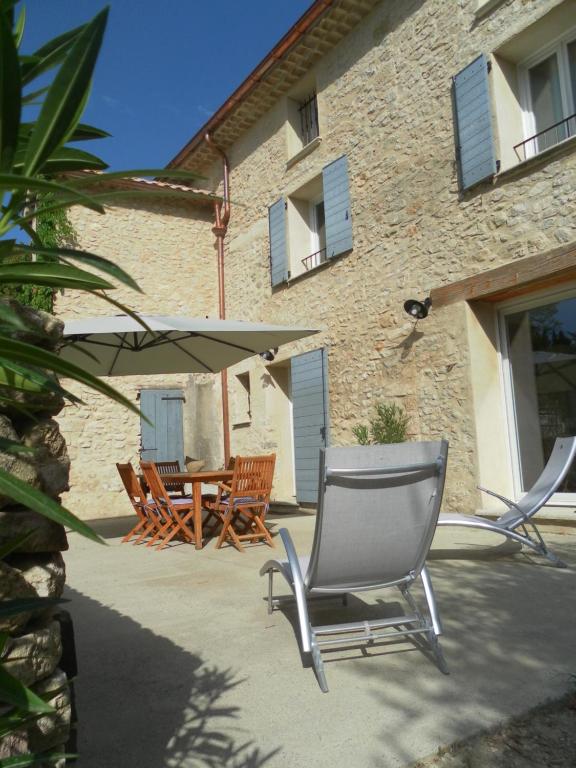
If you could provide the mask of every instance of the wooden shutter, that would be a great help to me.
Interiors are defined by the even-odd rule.
[[[455,122],[455,135],[460,184],[462,189],[466,190],[482,181],[491,177],[496,173],[496,161],[493,134],[488,75],[488,61],[486,55],[482,54],[453,78],[453,91]]]
[[[178,460],[183,467],[184,456],[183,435],[183,405],[184,399],[182,390],[171,389],[156,390],[141,390],[140,405],[142,414],[153,423],[149,424],[141,418],[141,459],[148,461],[161,461]]]
[[[291,358],[291,392],[293,416],[296,492],[298,502],[316,502],[318,495],[318,478],[320,449],[328,445],[328,412],[327,357],[326,350],[319,349]]]
[[[323,171],[323,184],[326,239],[326,253],[328,260],[352,249],[353,244],[352,237],[352,224],[350,208],[350,198],[347,156],[343,156],[325,167]]]
[[[288,277],[286,231],[286,211],[284,197],[269,207],[269,224],[270,258],[271,281],[272,287],[287,281]]]

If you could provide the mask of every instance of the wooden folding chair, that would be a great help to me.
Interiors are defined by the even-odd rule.
[[[172,461],[162,461],[155,462],[155,464],[159,474],[161,475],[182,471],[180,464],[178,460]],[[178,494],[183,497],[186,496],[184,483],[177,481],[171,481],[163,478],[164,487],[165,487],[169,494]]]
[[[159,521],[154,500],[148,500],[147,496],[133,468],[132,464],[129,462],[125,464],[117,462],[116,466],[121,478],[123,484],[131,503],[138,517],[138,521],[134,527],[123,537],[122,543],[128,542],[132,538],[138,534],[138,540],[132,543],[138,543],[148,536],[152,535],[159,525]]]
[[[228,497],[221,494],[214,506],[214,510],[219,516],[222,522],[222,530],[215,546],[219,549],[227,538],[241,553],[243,549],[242,542],[263,540],[272,547],[275,547],[272,538],[264,523],[269,506],[275,462],[276,458],[275,454],[261,456],[247,457],[236,456],[233,476]]]
[[[220,516],[216,511],[222,500],[227,498],[230,494],[231,488],[230,482],[226,483],[220,480],[217,485],[217,493],[202,494],[201,501],[203,509],[208,513],[203,525],[203,529],[209,537],[213,536],[216,531],[220,526],[221,522]],[[236,456],[230,456],[226,468],[228,470],[234,470],[236,460]]]
[[[194,510],[193,499],[188,497],[172,498],[169,494],[156,467],[155,463],[142,461],[140,465],[146,481],[149,487],[160,518],[160,524],[158,529],[147,544],[148,547],[158,543],[158,549],[162,549],[177,535],[192,543],[196,543],[197,531],[192,532],[187,523],[193,518]]]

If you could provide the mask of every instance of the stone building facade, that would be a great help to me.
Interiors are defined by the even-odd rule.
[[[307,460],[324,440],[338,445],[354,442],[352,428],[371,417],[376,402],[399,402],[410,415],[409,434],[412,439],[448,438],[451,447],[444,508],[475,511],[485,503],[476,489],[478,483],[512,496],[520,494],[545,460],[553,436],[576,430],[571,331],[576,332],[576,118],[576,17],[575,0],[340,0],[316,4],[170,164],[203,172],[209,189],[221,192],[222,160],[201,140],[207,130],[229,158],[232,210],[226,241],[225,288],[229,318],[318,326],[320,334],[279,349],[272,362],[251,359],[229,371],[232,453],[277,451],[276,500],[305,503],[313,498]],[[114,212],[108,233],[88,215],[75,226],[103,253],[121,256],[126,236],[153,242],[146,258],[147,294],[137,306],[157,308],[175,289],[165,265],[167,242],[193,242],[207,258],[179,263],[178,295],[183,281],[200,284],[213,312],[217,291],[209,212],[186,217],[127,208]],[[65,430],[71,455],[102,438],[88,425]],[[115,452],[136,457],[132,417],[124,416]],[[416,323],[402,309],[406,299],[432,297],[431,314]],[[479,82],[458,101],[457,85],[467,80],[472,62]],[[194,289],[179,303],[184,315],[201,311]],[[573,499],[570,483],[558,498],[558,516]],[[86,462],[72,457],[78,480],[86,478]],[[463,115],[470,104],[477,109],[471,130]],[[137,278],[145,263],[136,261],[132,270]],[[99,454],[110,470],[109,448]],[[216,387],[209,405],[219,410]]]

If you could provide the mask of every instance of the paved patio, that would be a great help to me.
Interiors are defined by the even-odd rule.
[[[574,596],[576,592],[576,531],[570,535],[547,534],[547,540],[571,567],[565,571],[552,568],[544,560],[519,553],[514,545],[502,544],[498,537],[456,528],[437,531],[430,567],[444,624],[443,649],[452,674],[443,676],[431,660],[410,642],[330,653],[326,668],[330,692],[322,695],[312,670],[303,668],[289,613],[278,611],[269,617],[263,600],[267,583],[257,575],[260,566],[270,555],[270,548],[260,544],[241,554],[230,548],[216,551],[212,542],[200,552],[184,544],[160,552],[120,543],[119,534],[128,529],[127,520],[98,524],[110,546],[97,546],[73,534],[67,559],[70,608],[74,618],[80,669],[77,685],[80,768],[281,768],[393,767],[407,765],[443,746],[563,692],[576,668],[574,649]],[[275,527],[288,526],[300,552],[309,550],[314,523],[311,514],[272,519]],[[350,600],[348,610],[352,616],[363,603],[397,602],[392,593],[366,593]],[[333,608],[324,602],[322,623],[328,623]]]

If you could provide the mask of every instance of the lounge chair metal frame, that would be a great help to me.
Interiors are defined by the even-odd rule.
[[[558,489],[565,478],[576,455],[576,437],[557,437],[552,453],[541,474],[532,487],[517,503],[491,490],[478,485],[478,489],[502,501],[507,507],[507,511],[496,520],[492,520],[474,515],[451,513],[442,513],[438,520],[438,526],[459,526],[480,529],[500,534],[529,548],[546,558],[557,567],[565,568],[566,564],[553,552],[546,545],[533,517],[551,498]],[[533,535],[529,534],[528,527],[532,529]]]
[[[279,530],[288,557],[286,561],[270,560],[261,567],[260,575],[268,574],[268,613],[288,598],[275,598],[273,592],[273,574],[280,572],[291,588],[296,602],[302,650],[312,661],[322,692],[328,691],[321,653],[323,647],[398,638],[403,636],[420,635],[426,638],[441,671],[448,671],[438,640],[442,628],[431,580],[424,562],[432,541],[441,503],[445,477],[448,445],[446,441],[436,442],[321,449],[319,495],[314,539],[310,558],[298,558],[288,529]],[[321,626],[312,626],[308,612],[308,600],[319,597],[340,597],[346,602],[346,594],[397,587],[411,610],[402,616]],[[419,576],[422,580],[428,615],[420,610],[409,590]],[[338,523],[347,519],[348,527],[342,525],[340,546],[334,544]],[[406,557],[398,553],[405,541]],[[391,519],[395,530],[389,530],[387,524]],[[405,539],[414,531],[411,542]]]

